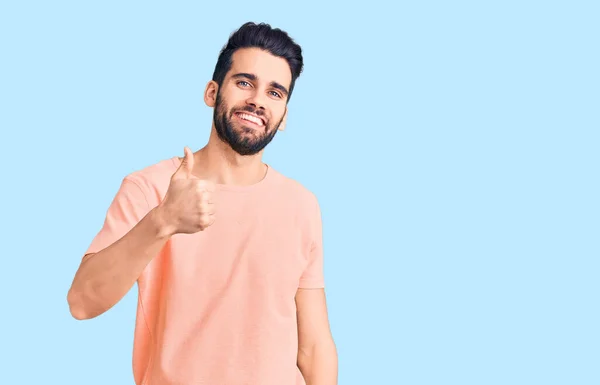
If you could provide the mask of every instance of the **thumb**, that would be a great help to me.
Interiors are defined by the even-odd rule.
[[[181,163],[179,167],[175,173],[176,176],[187,178],[191,177],[194,166],[194,161],[193,152],[186,146],[184,149],[184,158]]]

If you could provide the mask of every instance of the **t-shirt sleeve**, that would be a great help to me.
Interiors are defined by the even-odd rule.
[[[309,233],[312,239],[308,254],[308,262],[300,279],[299,288],[324,288],[324,265],[323,244],[322,221],[321,212],[318,201],[315,198],[311,212],[311,216],[309,219]]]
[[[103,225],[100,230],[95,236],[84,255],[86,254],[98,252],[107,247],[121,238],[133,228],[149,211],[149,204],[141,188],[139,183],[129,176],[126,176],[123,180],[106,213]]]

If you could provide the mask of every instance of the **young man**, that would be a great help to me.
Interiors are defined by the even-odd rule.
[[[137,385],[195,384],[214,385],[337,385],[337,353],[330,331],[324,291],[322,229],[319,205],[314,195],[298,183],[282,175],[261,160],[263,149],[284,126],[288,102],[303,65],[301,48],[284,32],[264,24],[246,23],[232,35],[220,54],[212,80],[206,86],[204,100],[214,111],[211,134],[207,145],[194,153],[186,147],[182,158],[175,156],[127,175],[108,210],[104,224],[85,254],[68,293],[69,310],[76,319],[89,319],[104,313],[118,302],[137,281],[139,292],[133,356],[134,379]]]

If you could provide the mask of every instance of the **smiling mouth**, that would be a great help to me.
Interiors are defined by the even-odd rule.
[[[261,118],[254,115],[242,112],[235,113],[235,115],[240,119],[246,122],[248,122],[256,126],[260,127],[264,127],[265,125],[265,121]]]

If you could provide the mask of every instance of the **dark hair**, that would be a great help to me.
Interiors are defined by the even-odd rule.
[[[244,48],[260,48],[270,53],[275,56],[280,57],[286,60],[291,70],[292,78],[289,90],[288,101],[291,96],[296,80],[300,75],[303,69],[303,60],[301,47],[284,31],[278,28],[272,28],[269,24],[263,23],[258,24],[251,22],[247,22],[236,31],[231,34],[228,41],[220,52],[214,71],[212,80],[221,86],[224,79],[232,64],[232,55],[237,49]]]

